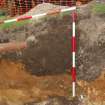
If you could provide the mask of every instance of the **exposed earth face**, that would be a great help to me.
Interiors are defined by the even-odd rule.
[[[0,31],[1,41],[3,38],[8,40],[10,42],[16,41],[18,42],[25,41],[30,37],[34,36],[36,41],[37,42],[32,44],[28,43],[29,45],[28,49],[18,51],[14,52],[5,53],[1,53],[1,58],[6,58],[19,60],[26,65],[26,67],[32,74],[39,75],[52,75],[62,73],[64,73],[66,69],[71,69],[71,63],[72,59],[71,50],[71,44],[70,42],[72,34],[72,21],[71,17],[69,12],[69,14],[62,14],[54,16],[49,16],[42,19],[34,20],[33,19],[31,23],[32,24],[28,23],[19,27],[9,28]],[[105,30],[104,32],[105,24],[105,18],[104,14],[100,13],[94,13],[92,9],[96,2],[94,0],[92,3],[80,7],[78,13],[77,29],[76,34],[78,48],[77,46],[77,73],[78,79],[89,81],[96,79],[101,73],[101,71],[105,69],[104,61],[105,57],[104,50],[104,39]],[[50,4],[45,4],[45,3],[40,5],[28,13],[30,14],[32,15],[33,14],[38,12],[36,11],[43,13],[42,11],[45,11],[44,12],[56,7]],[[42,9],[45,5],[46,7],[44,10]],[[66,7],[61,7],[64,8]]]
[[[1,55],[0,70],[1,70],[0,77],[0,84],[1,104],[8,105],[16,105],[17,102],[20,105],[36,105],[36,103],[41,101],[48,100],[50,104],[50,102],[54,103],[56,99],[59,105],[65,105],[65,99],[68,105],[77,105],[81,104],[85,105],[90,105],[94,103],[97,105],[96,99],[100,102],[98,105],[104,105],[105,93],[105,87],[104,83],[105,77],[103,76],[105,69],[105,48],[105,36],[104,38],[105,32],[105,15],[102,13],[97,13],[92,11],[92,7],[94,4],[94,2],[90,3],[90,4],[79,7],[78,15],[77,28],[77,46],[78,44],[77,51],[77,79],[81,81],[77,81],[79,86],[77,88],[79,97],[83,92],[84,98],[82,104],[79,99],[75,101],[71,100],[69,92],[71,93],[71,85],[72,81],[71,80],[70,74],[65,73],[68,68],[69,72],[71,69],[71,44],[70,42],[72,34],[71,28],[72,22],[70,14],[63,14],[54,16],[50,16],[40,20],[32,20],[31,23],[27,23],[19,27],[14,26],[13,28],[7,28],[3,30],[0,30],[0,41],[3,37],[8,42],[18,41],[16,42],[26,41],[30,36],[34,36],[38,43],[31,43],[33,44],[27,43],[29,44],[28,49],[19,50],[15,52],[4,52],[0,54]],[[101,73],[103,75],[100,77]],[[52,99],[49,101],[50,97]],[[88,102],[92,101],[92,103]],[[4,35],[4,37],[1,36]],[[64,100],[64,102],[61,101]]]
[[[101,73],[102,69],[103,71],[105,67],[105,62],[104,53],[105,51],[104,46],[105,26],[105,17],[104,13],[98,12],[96,12],[92,9],[94,5],[95,7],[95,3],[93,0],[93,2],[86,6],[83,6],[79,11],[80,15],[79,13],[78,26],[78,28],[80,36],[79,38],[79,42],[78,57],[78,70],[79,78],[86,80],[93,80],[98,77]],[[84,76],[85,74],[85,78]]]
[[[9,60],[1,60],[0,63],[0,100],[0,104],[3,105],[79,105],[80,101],[79,102],[78,98],[71,100],[70,95],[71,97],[71,85],[72,83],[70,75],[65,73],[66,74],[61,74],[49,76],[38,76],[38,77],[34,75],[34,76],[28,73],[24,67],[24,65],[18,62],[14,62]],[[78,95],[80,94],[80,90],[78,88]]]

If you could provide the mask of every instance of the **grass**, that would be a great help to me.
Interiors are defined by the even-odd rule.
[[[93,7],[93,12],[98,13],[105,13],[105,4],[96,3]]]
[[[4,20],[6,17],[7,16],[0,16],[0,20]]]
[[[22,20],[24,21],[15,22],[3,24],[0,24],[0,29],[6,29],[16,27],[20,27],[27,24],[33,22],[30,20]],[[60,17],[71,14],[71,12],[63,12],[65,13],[60,13],[59,15]],[[7,17],[5,16],[0,16],[0,20],[6,20]],[[46,18],[46,17],[47,16],[43,17]],[[58,15],[57,14],[57,16],[58,16]]]
[[[5,29],[9,28],[18,27],[22,26],[30,22],[30,20],[25,20],[23,21],[15,22],[3,24],[0,25],[0,29]]]

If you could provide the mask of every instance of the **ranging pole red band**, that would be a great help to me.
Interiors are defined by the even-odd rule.
[[[25,17],[21,17],[16,20],[18,21],[30,19],[33,17],[31,16],[23,16]]]
[[[72,67],[71,73],[72,75],[72,81],[76,81],[76,68]]]
[[[74,37],[72,37],[72,52],[75,52],[76,50],[76,38]]]

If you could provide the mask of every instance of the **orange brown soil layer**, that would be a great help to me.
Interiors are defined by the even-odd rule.
[[[91,82],[88,82],[88,83],[84,81],[79,81],[78,83],[84,90],[86,94],[91,101],[98,102],[96,101],[101,102],[105,102],[105,72],[103,72],[100,77],[95,80]]]
[[[36,101],[34,100],[39,101],[44,100],[50,97],[59,96],[63,96],[67,97],[70,96],[71,88],[71,79],[69,75],[68,74],[64,74],[49,76],[42,76],[38,77],[30,74],[27,72],[26,71],[23,64],[19,63],[15,63],[11,61],[7,60],[0,60],[0,99],[2,100],[17,101],[17,102],[24,101],[22,102]]]
[[[45,100],[51,97],[61,96],[70,97],[72,92],[71,91],[71,82],[72,84],[71,78],[69,74],[65,74],[45,76],[38,76],[32,75],[27,72],[26,71],[23,64],[16,62],[15,63],[9,60],[0,60],[0,103],[6,101],[10,102],[9,103],[13,102],[18,103],[24,102],[22,103],[33,102],[37,102]],[[78,83],[81,87],[81,88],[77,88],[78,95],[79,95],[84,91],[88,98],[89,99],[95,102],[96,101],[102,102],[105,101],[105,73],[101,73],[103,74],[97,79],[96,80],[89,83],[83,81],[79,81]],[[83,90],[81,90],[82,87]]]

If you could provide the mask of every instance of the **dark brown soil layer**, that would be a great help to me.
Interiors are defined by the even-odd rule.
[[[20,60],[26,64],[26,67],[31,70],[32,73],[38,75],[45,75],[59,73],[64,73],[66,68],[71,67],[71,41],[70,43],[71,37],[71,30],[72,32],[71,25],[71,16],[69,15],[66,16],[56,16],[45,18],[39,22],[35,23],[37,22],[33,20],[31,24],[29,24],[16,28],[11,29],[1,30],[0,34],[1,36],[3,32],[4,37],[8,39],[10,41],[24,41],[30,36],[35,36],[37,43],[35,44],[31,44],[31,46],[29,46],[29,48],[19,52],[17,50],[17,52],[1,54],[3,58],[16,59]]]

